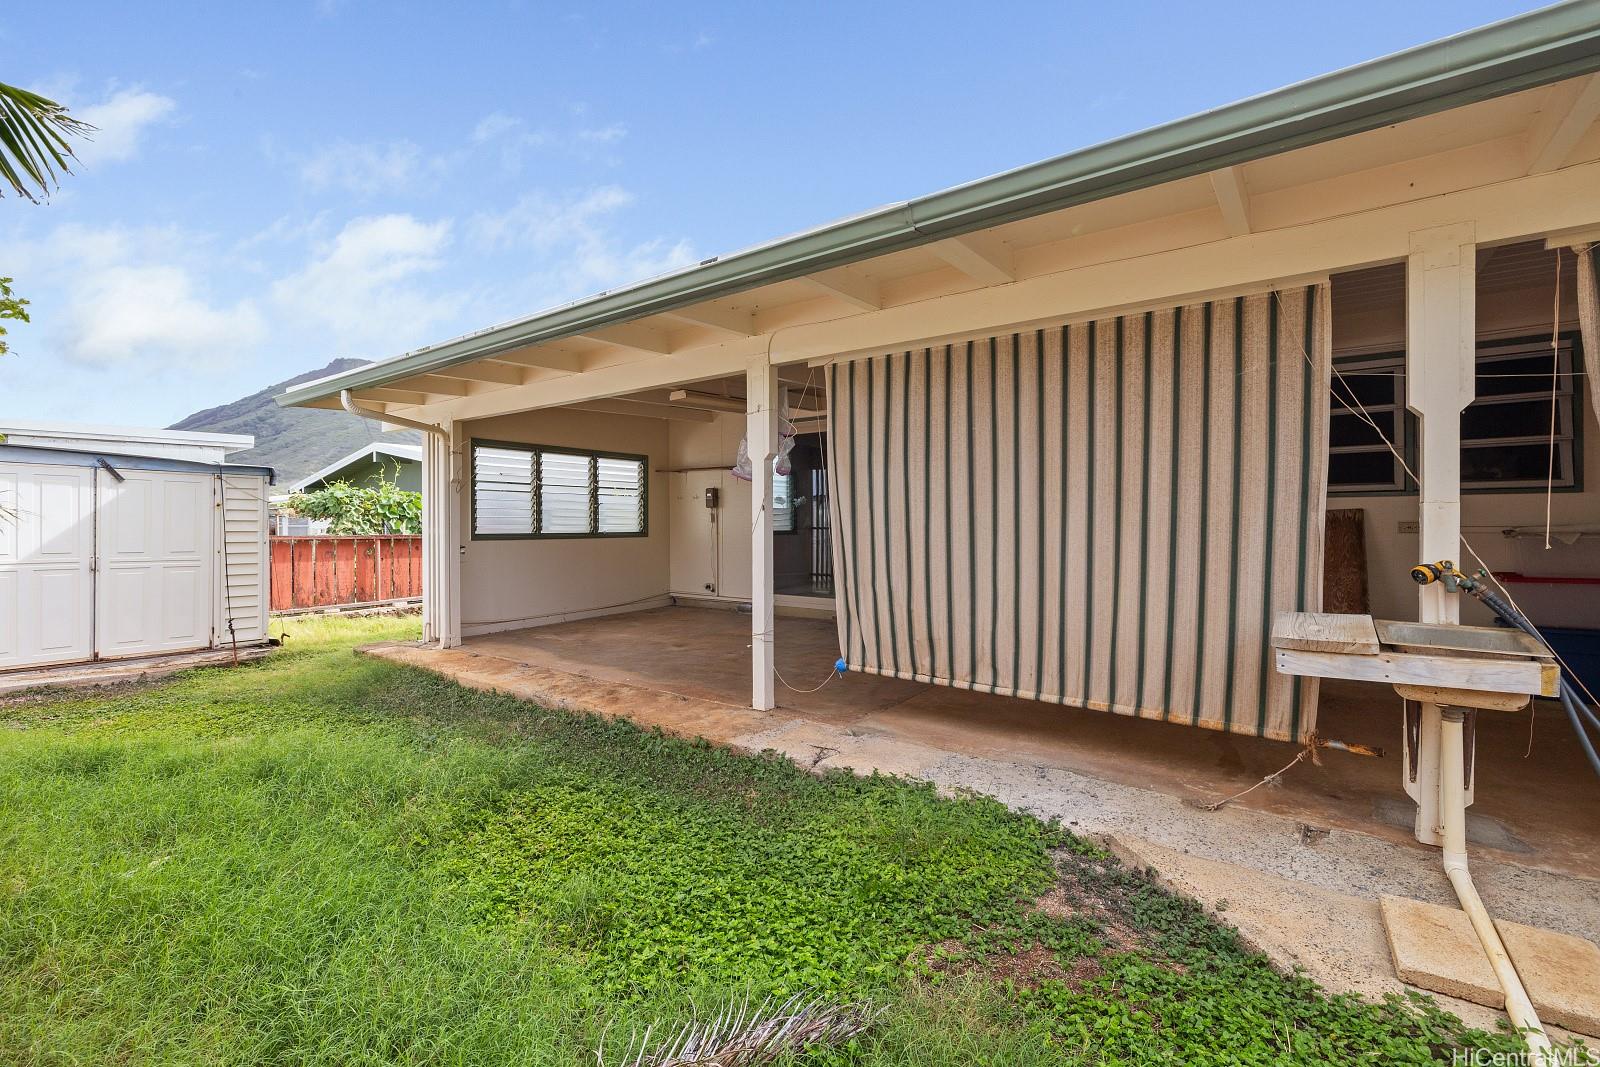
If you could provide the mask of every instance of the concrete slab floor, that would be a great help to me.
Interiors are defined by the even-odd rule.
[[[669,608],[473,638],[447,652],[408,645],[381,646],[374,654],[439,671],[467,685],[505,691],[532,701],[618,716],[747,751],[778,750],[810,768],[842,767],[917,777],[949,790],[973,790],[1085,833],[1114,836],[1121,850],[1212,907],[1226,900],[1225,918],[1284,967],[1300,966],[1329,989],[1375,994],[1401,988],[1387,957],[1376,899],[1384,893],[1451,906],[1456,902],[1435,850],[1416,843],[1407,829],[1373,816],[1399,797],[1398,702],[1377,686],[1330,691],[1321,720],[1324,734],[1383,746],[1391,755],[1375,760],[1328,752],[1319,767],[1301,763],[1276,787],[1261,788],[1213,813],[1198,806],[1236,793],[1286,764],[1296,751],[1289,745],[870,676],[845,674],[811,695],[780,690],[780,708],[767,714],[748,709],[749,616],[707,609]],[[1562,723],[1545,713],[1525,761],[1527,717],[1504,716],[1481,725],[1477,816],[1495,845],[1473,847],[1474,878],[1496,917],[1600,940],[1600,829],[1588,814],[1600,798],[1600,786],[1569,750]],[[777,626],[778,669],[799,689],[825,679],[838,650],[830,621],[781,618]],[[1481,1024],[1484,1010],[1462,1003],[1457,1013]]]

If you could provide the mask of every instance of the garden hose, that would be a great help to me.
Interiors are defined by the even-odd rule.
[[[1419,564],[1411,569],[1411,577],[1420,585],[1428,585],[1438,582],[1451,592],[1465,591],[1480,601],[1506,623],[1532,636],[1548,649],[1548,643],[1534,625],[1519,611],[1479,579],[1463,574],[1450,560],[1430,564]],[[1558,687],[1559,699],[1591,767],[1600,777],[1600,755],[1589,732],[1590,727],[1600,734],[1600,717],[1563,663]]]

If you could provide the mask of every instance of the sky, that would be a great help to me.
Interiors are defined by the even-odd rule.
[[[1538,7],[1490,0],[1349,0],[1336,6],[1263,3],[824,3],[454,4],[303,0],[233,4],[121,2],[11,5],[0,16],[0,81],[45,93],[100,129],[47,204],[0,197],[0,271],[31,304],[32,324],[10,324],[11,355],[0,358],[0,416],[157,427],[342,357],[379,359],[860,211],[1039,160]]]

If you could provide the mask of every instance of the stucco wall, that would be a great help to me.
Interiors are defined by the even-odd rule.
[[[465,636],[495,629],[555,622],[569,616],[635,609],[663,602],[668,590],[669,525],[667,476],[655,472],[667,455],[667,424],[657,419],[562,411],[535,411],[468,422],[467,436],[482,439],[643,454],[649,471],[647,536],[555,539],[474,540],[471,535],[470,456],[464,472],[462,530],[465,549],[461,563],[462,627]]]

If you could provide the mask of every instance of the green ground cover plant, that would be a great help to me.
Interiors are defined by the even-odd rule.
[[[814,1064],[1445,1063],[1457,1047],[1515,1050],[1515,1037],[1471,1031],[1424,1000],[1372,1005],[1279,973],[1204,913],[1076,837],[981,797],[940,798],[929,787],[882,777],[813,776],[777,757],[750,757],[463,688],[423,672],[351,654],[357,644],[415,635],[412,619],[319,619],[290,622],[287,648],[260,664],[196,671],[144,688],[10,701],[0,706],[0,1064],[586,1064],[603,1036],[616,1045],[651,1020],[678,1021],[729,996],[817,990],[887,1006],[879,1025],[847,1046],[809,1055]]]

